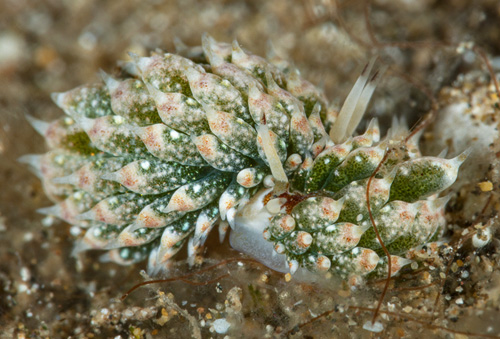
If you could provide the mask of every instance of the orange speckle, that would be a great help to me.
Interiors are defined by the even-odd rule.
[[[148,213],[141,212],[137,218],[138,223],[139,223],[145,227],[150,228],[158,227],[161,226],[161,221],[160,221],[156,218]]]
[[[142,140],[146,146],[153,149],[157,149],[157,150],[161,148],[161,145],[160,140],[155,133],[154,128],[154,126],[150,126],[148,127],[147,127],[144,135],[142,139]]]
[[[204,232],[206,232],[209,228],[211,225],[212,224],[208,222],[204,222],[201,227],[201,231]]]
[[[209,122],[210,128],[214,133],[217,132],[223,134],[227,134],[231,129],[231,127],[226,116],[223,115],[225,114],[218,113],[216,119],[214,120],[210,120]]]
[[[403,220],[410,220],[412,219],[412,215],[407,211],[404,211],[400,213],[400,219]]]
[[[191,201],[186,198],[188,197],[184,194],[180,193],[181,194],[174,194],[171,199],[169,203],[169,205],[175,206],[174,210],[181,211],[190,211],[194,207]]]
[[[97,204],[92,210],[94,213],[94,218],[96,221],[100,221],[105,222],[106,218],[106,214],[104,209],[103,209],[101,205]]]
[[[227,202],[226,200],[225,207],[228,210],[234,206],[234,201],[232,200],[228,200]]]
[[[175,244],[180,240],[175,238],[169,237],[165,237],[161,239],[162,245],[162,246],[169,249],[175,245]]]
[[[177,115],[178,112],[182,110],[182,107],[178,104],[174,102],[168,102],[158,106],[158,110],[162,113],[168,116],[173,116]]]
[[[127,232],[122,232],[119,237],[119,239],[122,245],[126,247],[131,246],[135,246],[136,244],[136,240],[132,235],[131,233]]]
[[[361,256],[361,260],[359,262],[360,265],[368,272],[374,269],[377,264],[377,261],[372,258],[374,254],[372,250],[364,249]]]
[[[353,225],[351,224],[346,224],[343,228],[342,236],[341,241],[347,244],[350,244],[355,245],[358,241],[359,239],[353,235],[352,229]]]
[[[310,234],[306,232],[299,232],[298,236],[297,237],[297,244],[302,248],[307,248],[311,245],[311,241],[312,239]]]
[[[332,209],[331,202],[329,199],[324,199],[321,205],[322,212],[324,216],[332,220],[338,218],[338,213]]]
[[[241,184],[242,186],[246,187],[250,187],[252,185],[253,181],[253,175],[252,177],[251,173],[245,173],[242,179]]]
[[[206,135],[202,136],[199,136],[197,140],[196,145],[200,153],[201,154],[205,157],[209,158],[214,156],[215,154],[214,150],[213,143],[210,136]]]
[[[120,170],[121,179],[120,181],[122,185],[128,188],[133,188],[137,186],[138,180],[137,176],[134,170],[127,166]]]
[[[90,177],[86,174],[84,173],[80,175],[79,180],[79,187],[84,188],[89,186],[90,184]]]
[[[305,133],[309,132],[310,128],[309,122],[305,116],[306,115],[304,115],[297,119],[292,119],[293,124],[296,130],[298,130]]]

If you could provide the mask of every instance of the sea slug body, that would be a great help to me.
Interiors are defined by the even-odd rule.
[[[370,60],[339,112],[331,106],[322,91],[301,77],[298,71],[274,54],[270,61],[243,50],[236,41],[231,44],[216,41],[206,34],[202,39],[202,53],[190,59],[181,55],[157,52],[148,57],[133,56],[133,60],[123,66],[119,78],[102,72],[102,82],[82,86],[67,92],[54,94],[52,99],[67,115],[49,123],[29,117],[30,122],[44,137],[50,150],[46,154],[24,156],[21,160],[30,164],[42,181],[47,195],[56,205],[39,211],[60,218],[85,231],[76,241],[74,253],[92,249],[106,251],[102,258],[128,265],[148,258],[150,272],[158,273],[185,244],[191,258],[199,254],[211,230],[218,224],[222,241],[230,225],[230,243],[234,248],[281,272],[331,272],[344,278],[379,276],[387,273],[387,259],[370,221],[366,198],[368,179],[377,171],[371,181],[369,195],[371,211],[382,240],[391,254],[393,275],[410,261],[404,258],[407,251],[439,237],[444,229],[444,209],[448,199],[437,195],[455,181],[459,167],[466,158],[466,152],[452,159],[420,155],[417,136],[402,144],[406,129],[395,125],[382,140],[377,122],[373,120],[363,134],[354,134],[381,75],[369,76],[375,61]],[[400,143],[399,151],[387,154],[389,147]]]

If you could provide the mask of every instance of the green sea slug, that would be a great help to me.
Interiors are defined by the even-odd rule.
[[[216,41],[204,34],[201,49],[185,50],[184,56],[156,51],[149,57],[132,56],[134,61],[122,64],[120,75],[114,77],[103,72],[101,82],[54,94],[52,99],[67,115],[49,123],[29,117],[34,128],[45,137],[50,151],[42,155],[27,155],[21,160],[29,163],[40,177],[47,195],[56,204],[39,212],[61,218],[82,231],[76,240],[75,253],[87,250],[104,250],[103,259],[128,264],[148,259],[149,270],[155,274],[166,268],[166,263],[186,245],[190,259],[199,254],[211,230],[218,225],[221,241],[231,227],[230,242],[234,248],[255,258],[273,269],[284,272],[328,271],[348,279],[387,273],[387,260],[370,221],[366,200],[367,181],[377,171],[371,182],[369,195],[371,210],[382,240],[391,254],[393,275],[410,261],[404,257],[407,251],[439,237],[445,225],[444,214],[447,198],[437,196],[454,182],[466,154],[450,159],[420,155],[417,136],[404,143],[400,143],[408,132],[401,123],[394,126],[381,141],[378,123],[373,120],[363,134],[354,134],[381,74],[370,75],[374,60],[368,63],[339,112],[332,108],[321,90],[302,78],[297,70],[273,53],[267,60],[243,50],[236,41],[231,44]],[[386,153],[393,145],[401,145],[398,152]]]

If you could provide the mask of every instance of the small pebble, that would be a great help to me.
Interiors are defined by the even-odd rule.
[[[370,320],[366,322],[365,322],[363,326],[363,330],[364,328],[365,330],[377,333],[382,331],[383,329],[383,325],[379,322],[372,323],[372,321]]]
[[[231,325],[226,319],[222,318],[223,319],[218,319],[213,322],[213,324],[214,328],[217,333],[222,334],[226,333],[228,329],[229,329]]]
[[[493,186],[492,182],[489,181],[486,181],[478,183],[478,185],[482,192],[487,192],[492,191],[493,187]]]

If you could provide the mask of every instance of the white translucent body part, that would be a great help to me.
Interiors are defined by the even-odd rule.
[[[286,261],[286,256],[282,254],[277,254],[274,249],[274,244],[264,239],[263,234],[264,229],[269,226],[269,218],[273,216],[267,209],[262,200],[273,189],[268,189],[260,190],[250,201],[237,211],[234,220],[234,226],[230,236],[230,243],[233,248],[254,258],[273,270],[285,273],[290,270]]]

